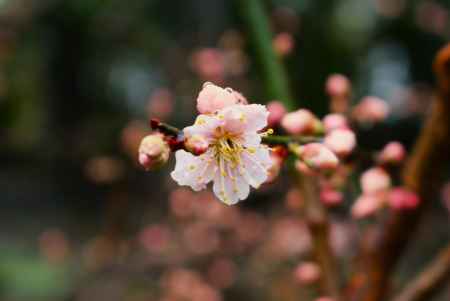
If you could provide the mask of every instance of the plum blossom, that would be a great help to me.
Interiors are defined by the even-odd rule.
[[[203,114],[198,116],[194,125],[184,128],[183,132],[187,140],[195,134],[204,137],[208,143],[209,147],[205,153],[196,156],[184,150],[178,150],[175,155],[176,159],[175,169],[171,174],[172,178],[180,185],[190,186],[195,192],[204,189],[209,182],[213,182],[213,191],[220,200],[226,204],[231,205],[247,198],[249,194],[250,186],[257,188],[268,179],[268,170],[272,165],[268,146],[261,145],[261,136],[258,132],[267,126],[267,118],[269,114],[265,106],[254,104],[249,105],[233,104],[222,108],[213,114]]]

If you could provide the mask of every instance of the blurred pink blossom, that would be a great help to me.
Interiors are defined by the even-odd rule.
[[[333,113],[334,114],[329,114],[324,117],[323,119],[323,123],[326,134],[327,133],[331,132],[332,130],[339,129],[348,129],[349,127],[347,119],[343,114]]]
[[[401,143],[395,141],[387,144],[383,149],[378,156],[378,160],[379,164],[396,164],[400,163],[405,159],[406,155],[406,151],[404,147]]]
[[[385,191],[390,188],[391,184],[391,180],[389,174],[383,169],[379,167],[375,167],[366,171],[362,174],[360,179],[361,187],[363,194],[374,194]]]
[[[284,32],[276,35],[273,40],[273,46],[276,53],[281,56],[285,56],[291,53],[294,48],[295,44],[295,41],[293,37],[290,33]]]
[[[287,111],[284,105],[279,101],[272,101],[268,103],[266,107],[269,112],[268,121],[268,126],[271,127],[275,127],[280,122]]]
[[[210,283],[214,286],[220,289],[224,289],[230,287],[234,283],[236,276],[237,271],[237,267],[233,261],[228,258],[216,258],[210,265],[207,272],[208,278]]]
[[[149,118],[167,119],[173,111],[174,106],[174,102],[172,93],[167,89],[162,88],[156,90],[150,95],[147,106],[147,110]]]
[[[404,210],[413,209],[417,207],[420,202],[419,196],[415,193],[403,187],[397,187],[390,190],[387,197],[388,204],[395,210]]]
[[[218,49],[212,48],[204,48],[195,52],[192,56],[191,64],[194,71],[200,78],[204,80],[211,81],[222,82],[225,76],[225,58],[223,52]]]
[[[156,224],[145,227],[139,234],[138,239],[142,246],[149,252],[156,254],[161,254],[166,251],[169,246],[171,240],[172,234],[170,230],[166,225],[160,224]]]
[[[294,271],[294,279],[299,283],[303,285],[307,285],[312,284],[318,281],[321,275],[321,270],[317,263],[313,262],[301,262],[303,263],[298,264]]]
[[[333,74],[328,77],[328,78],[326,82],[326,86],[325,89],[327,93],[330,97],[348,97],[351,91],[351,84],[349,79],[345,76],[341,74]]]
[[[353,218],[359,219],[364,218],[370,216],[374,214],[382,207],[383,203],[383,199],[376,195],[369,195],[371,194],[365,195],[363,194],[356,200],[351,209],[351,214]]]
[[[196,204],[195,203],[196,199],[194,193],[190,189],[184,188],[177,188],[169,194],[169,200],[171,213],[175,216],[179,218],[185,218],[193,216]]]
[[[351,130],[347,129],[336,129],[327,134],[324,139],[324,144],[333,152],[340,157],[344,157],[349,155],[353,150],[356,146],[356,135]]]
[[[210,226],[204,222],[196,222],[186,226],[183,230],[183,240],[187,250],[195,255],[204,255],[209,254],[215,251],[219,246],[220,242],[220,238],[217,230]]]
[[[343,196],[342,192],[339,191],[330,187],[325,187],[321,189],[320,194],[320,199],[325,205],[332,206],[340,204],[343,200]]]
[[[352,117],[357,121],[363,123],[375,123],[380,122],[386,119],[389,115],[390,109],[387,103],[383,100],[377,97],[371,96],[367,96],[360,101],[355,107],[353,107],[352,113]]]
[[[291,189],[290,189],[286,195],[285,201],[285,205],[287,209],[295,211],[299,210],[303,207],[304,201],[303,197],[301,193],[298,189],[293,188]]]

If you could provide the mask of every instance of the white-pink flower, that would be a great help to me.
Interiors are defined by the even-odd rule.
[[[261,145],[261,137],[258,132],[267,126],[268,111],[265,106],[255,104],[247,105],[238,104],[225,107],[214,114],[198,116],[193,126],[186,127],[183,131],[187,139],[195,135],[200,135],[208,140],[209,148],[204,154],[197,156],[183,150],[176,151],[176,168],[171,174],[172,178],[180,185],[190,186],[193,190],[198,191],[204,189],[209,182],[214,181],[213,190],[216,196],[223,202],[230,205],[247,198],[249,193],[249,186],[257,188],[267,180],[268,170],[272,164],[268,147]]]

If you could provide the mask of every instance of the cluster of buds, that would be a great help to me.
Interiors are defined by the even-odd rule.
[[[383,149],[377,157],[376,161],[379,165],[368,170],[363,173],[360,180],[362,195],[357,199],[352,208],[352,215],[356,218],[364,218],[372,215],[387,205],[394,210],[407,210],[416,208],[419,204],[420,200],[416,193],[404,187],[392,187],[392,181],[391,176],[388,171],[390,166],[400,165],[406,157],[406,152],[402,144],[398,142],[389,142]]]

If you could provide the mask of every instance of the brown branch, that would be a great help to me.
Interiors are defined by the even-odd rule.
[[[398,296],[393,299],[393,301],[421,301],[430,300],[433,294],[437,292],[439,288],[448,283],[448,280],[450,276],[450,244],[444,248],[430,264],[414,279],[404,289]]]
[[[399,260],[419,221],[421,216],[428,206],[435,198],[442,183],[445,164],[450,158],[450,44],[449,44],[439,52],[435,60],[434,69],[438,79],[438,93],[437,98],[432,107],[431,113],[426,121],[410,159],[405,166],[403,174],[404,185],[417,192],[422,201],[417,209],[407,213],[398,213],[392,212],[379,235],[372,242],[362,241],[362,255],[365,267],[355,277],[363,280],[356,282],[356,286],[350,289],[351,293],[362,294],[363,301],[373,301],[384,300],[389,288],[389,276],[396,264]],[[354,297],[349,299],[355,301]]]
[[[338,300],[339,296],[339,279],[336,268],[335,258],[329,243],[329,224],[326,210],[318,198],[319,193],[317,180],[311,177],[296,174],[298,186],[302,192],[305,200],[305,207],[304,211],[308,227],[311,233],[313,244],[313,250],[315,258],[321,269],[321,282],[320,284],[321,294],[335,298],[334,300]]]

